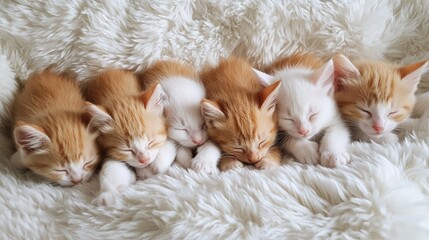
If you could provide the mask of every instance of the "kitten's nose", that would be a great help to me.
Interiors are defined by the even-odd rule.
[[[373,125],[372,127],[375,131],[378,135],[379,134],[383,132],[384,128],[382,126],[378,125]]]
[[[299,127],[298,132],[299,134],[303,136],[306,136],[308,134],[309,130],[308,129],[300,128]]]
[[[260,159],[257,153],[257,152],[252,151],[247,154],[247,159],[252,163],[256,163],[260,161]]]
[[[193,143],[199,146],[203,144],[204,142],[201,136],[197,136],[199,137],[193,137],[192,140]]]
[[[72,178],[71,181],[72,183],[76,185],[82,182],[83,178],[82,177],[78,179]]]
[[[140,163],[145,164],[147,163],[149,159],[145,157],[139,157],[138,160]]]

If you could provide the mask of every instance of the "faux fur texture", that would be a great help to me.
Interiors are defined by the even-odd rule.
[[[75,188],[52,187],[29,173],[16,172],[8,159],[10,155],[10,139],[6,134],[1,136],[0,187],[0,239],[111,239],[115,238],[128,239],[335,239],[429,239],[429,123],[426,119],[416,126],[414,134],[407,136],[403,143],[385,145],[354,143],[351,148],[351,164],[332,169],[289,163],[272,172],[243,170],[210,176],[176,169],[167,176],[161,176],[134,184],[116,207],[96,207],[89,204],[99,191],[98,178]],[[58,70],[75,74],[81,82],[107,67],[141,70],[158,59],[178,58],[201,67],[205,64],[216,64],[220,58],[233,54],[248,57],[260,68],[277,57],[299,50],[315,51],[321,57],[329,57],[337,51],[352,57],[385,58],[392,61],[408,63],[428,58],[429,42],[429,2],[424,0],[408,1],[404,0],[314,1],[229,1],[225,0],[141,1],[118,1],[51,0],[47,1],[3,1],[0,11],[0,114],[3,126],[9,116],[8,109],[17,85],[33,72],[54,64]],[[420,90],[429,89],[427,74]]]

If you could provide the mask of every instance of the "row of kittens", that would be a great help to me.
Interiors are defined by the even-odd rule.
[[[399,68],[388,63],[373,61],[352,62],[343,55],[338,54],[326,62],[311,54],[299,53],[278,60],[263,71],[256,70],[245,60],[233,57],[219,61],[219,65],[197,73],[191,66],[173,61],[160,61],[138,74],[120,70],[107,70],[88,82],[82,91],[74,80],[48,71],[41,72],[30,77],[16,99],[14,106],[15,125],[13,135],[17,149],[13,160],[49,180],[64,186],[72,186],[88,180],[103,158],[103,163],[100,175],[101,193],[97,201],[107,204],[120,192],[139,178],[144,179],[167,171],[174,160],[183,167],[210,173],[252,165],[258,169],[271,169],[280,165],[281,149],[292,154],[298,162],[332,167],[349,162],[348,146],[352,137],[357,140],[384,142],[398,141],[397,136],[392,131],[400,124],[407,124],[416,101],[415,92],[421,76],[428,68],[428,62],[421,62]],[[275,141],[281,135],[281,142]]]

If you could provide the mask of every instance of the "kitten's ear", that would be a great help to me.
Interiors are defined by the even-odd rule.
[[[277,81],[264,89],[259,93],[259,103],[260,109],[267,111],[271,113],[274,111],[277,101],[277,96],[281,85],[281,81]]]
[[[257,76],[261,85],[265,87],[269,86],[270,85],[276,81],[276,78],[270,75],[260,71],[254,68],[252,68],[255,73]]]
[[[46,153],[51,143],[50,139],[42,128],[38,126],[24,123],[25,122],[18,121],[14,129],[13,133],[16,146],[23,151],[26,155],[33,154],[39,154]]]
[[[398,69],[400,76],[401,76],[403,85],[411,92],[413,93],[417,90],[417,86],[420,80],[422,75],[428,70],[428,61],[424,61],[402,67]]]
[[[84,122],[87,122],[88,129],[92,132],[99,131],[103,133],[111,132],[113,128],[112,123],[113,125],[113,120],[111,116],[100,106],[95,105],[89,102],[85,102],[85,113],[83,117],[84,118]]]
[[[201,112],[204,119],[207,125],[213,121],[216,121],[221,119],[225,117],[225,115],[221,110],[219,105],[215,102],[205,99],[204,98],[201,102]]]
[[[361,75],[359,71],[348,58],[341,54],[337,54],[333,57],[334,71],[334,81],[335,91],[340,91],[342,88],[342,81],[343,81],[349,76],[359,76]]]
[[[166,97],[167,97],[162,88],[160,84],[156,84],[151,87],[147,90],[141,95],[141,99],[143,102],[146,109],[150,111],[154,112],[160,116],[164,115],[163,114],[164,108],[166,101]]]
[[[323,90],[329,95],[334,92],[332,91],[331,91],[333,86],[334,76],[334,64],[332,59],[331,59],[322,66],[315,71],[311,76],[310,79],[313,84],[319,87]]]

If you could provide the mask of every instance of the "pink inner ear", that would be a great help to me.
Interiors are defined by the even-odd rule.
[[[49,138],[43,133],[29,126],[19,126],[15,131],[15,138],[18,145],[28,154],[33,152],[42,150],[46,147],[49,142]]]

